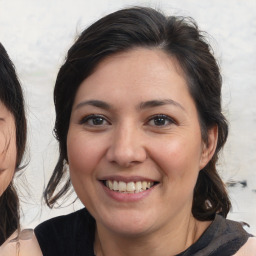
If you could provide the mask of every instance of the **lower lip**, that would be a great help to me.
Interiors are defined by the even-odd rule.
[[[152,187],[144,191],[136,193],[126,193],[118,192],[111,190],[107,187],[101,182],[100,182],[103,189],[108,196],[117,201],[122,202],[134,202],[139,201],[149,196],[153,191],[157,185],[155,185]]]

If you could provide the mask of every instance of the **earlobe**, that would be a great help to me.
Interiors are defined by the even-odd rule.
[[[200,162],[200,170],[204,168],[211,159],[213,156],[215,152],[217,144],[218,138],[218,126],[216,125],[214,126],[208,130],[208,143],[204,143],[203,146]]]

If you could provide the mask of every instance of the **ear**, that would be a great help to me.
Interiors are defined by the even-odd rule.
[[[214,155],[216,149],[218,138],[218,126],[216,125],[214,126],[208,130],[208,142],[203,142],[203,146],[202,151],[200,162],[200,170],[204,168]]]

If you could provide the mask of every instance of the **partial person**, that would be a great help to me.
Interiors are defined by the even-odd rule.
[[[65,61],[58,74],[54,91],[54,100],[56,113],[55,132],[60,152],[58,161],[44,194],[47,204],[51,207],[73,187],[78,197],[85,207],[71,214],[54,218],[39,225],[35,231],[44,256],[66,255],[87,256],[128,256],[205,255],[218,256],[241,255],[241,250],[248,250],[247,256],[255,254],[255,239],[243,229],[242,224],[226,219],[231,205],[225,186],[218,173],[216,167],[219,153],[226,141],[228,133],[228,126],[221,107],[221,92],[222,80],[218,65],[206,38],[192,18],[167,16],[151,8],[136,7],[117,11],[102,18],[83,31],[75,43],[69,50]]]
[[[25,150],[27,130],[22,90],[16,74],[14,66],[2,44],[0,44],[0,256],[11,255],[27,255],[36,256],[42,255],[38,244],[32,230],[21,230],[19,220],[19,200],[13,181],[14,174],[22,168],[22,161]]]

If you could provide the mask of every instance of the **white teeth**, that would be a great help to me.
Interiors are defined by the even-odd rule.
[[[139,180],[138,182],[136,182],[135,186],[136,192],[140,192],[142,189],[142,184]]]
[[[106,181],[106,186],[110,188],[112,191],[113,189],[113,182],[111,180],[107,180],[109,181]]]
[[[128,192],[134,192],[135,190],[135,183],[133,182],[129,182],[128,184],[127,182],[126,189]]]
[[[142,189],[145,190],[147,189],[147,183],[148,182],[144,181],[142,183]]]
[[[155,184],[152,182],[144,181],[130,182],[126,183],[122,181],[118,181],[114,180],[115,181],[107,180],[105,184],[110,190],[113,190],[118,192],[131,193],[138,193],[142,191],[144,191],[152,187]]]
[[[147,188],[149,188],[153,186],[153,182],[147,182]]]
[[[116,181],[114,181],[113,184],[113,190],[117,191],[118,189],[119,191],[119,183]]]
[[[126,192],[126,183],[121,181],[119,183],[119,191],[124,192]]]

